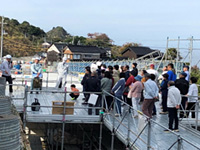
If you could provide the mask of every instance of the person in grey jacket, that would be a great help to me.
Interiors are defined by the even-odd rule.
[[[175,85],[174,81],[169,81],[168,84],[168,93],[167,104],[169,115],[169,129],[171,130],[175,130],[173,131],[178,132],[178,118],[177,111],[180,107],[181,101],[181,95],[179,89],[175,87]],[[175,126],[173,129],[173,124],[175,121]],[[169,130],[164,130],[167,131]]]
[[[116,110],[117,113],[115,115],[117,118],[120,114],[121,116],[121,101],[119,100],[122,100],[122,97],[125,85],[125,73],[120,73],[120,80],[116,83],[112,89],[112,94],[113,92],[116,98],[115,100]]]
[[[109,111],[113,100],[113,97],[109,94],[111,94],[112,82],[112,76],[110,72],[106,71],[105,74],[104,78],[101,79],[101,90],[105,99],[104,106],[105,110],[106,109],[106,105],[107,103],[107,108]]]

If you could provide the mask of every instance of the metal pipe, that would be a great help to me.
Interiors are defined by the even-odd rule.
[[[199,110],[199,101],[197,101],[196,104],[196,108],[195,108],[196,110],[196,114],[195,118],[196,116],[196,120],[195,123],[196,121],[195,125],[195,129],[198,130],[198,124]]]
[[[148,120],[148,129],[147,142],[147,150],[151,150],[150,149],[151,145],[150,147],[151,143],[151,120]]]
[[[178,37],[178,43],[177,50],[176,63],[176,75],[178,72],[178,67],[179,55],[179,51],[180,41],[180,37]]]
[[[46,88],[48,88],[48,76],[49,74],[47,70],[46,74],[47,72],[47,77],[46,84]]]
[[[111,136],[112,134],[111,145],[111,150],[114,150],[114,143],[115,129],[115,117],[113,117],[113,121],[112,124],[113,122],[112,129],[112,133]],[[115,102],[115,97],[114,99],[114,105],[113,109],[114,115],[116,111]]]
[[[177,150],[181,150],[182,140],[179,134],[178,139],[178,143]]]
[[[62,125],[63,123],[62,128],[62,136],[61,149],[62,150],[64,149],[64,139],[65,125],[65,114],[66,110],[65,112],[66,104],[66,97],[67,99],[66,93],[67,95],[66,91],[66,87],[65,88],[64,102],[64,106],[63,115],[63,120],[61,121],[63,121]]]
[[[1,58],[3,62],[3,33],[4,35],[3,31],[4,32],[3,28],[4,22],[4,17],[2,15],[1,19],[2,17],[1,26]]]
[[[25,98],[26,96],[23,108],[23,130],[25,131],[26,124],[26,120],[27,106],[27,94],[28,86],[26,86],[25,89],[26,93],[25,91]]]
[[[128,112],[128,128],[127,132],[128,130],[127,137],[127,148],[130,150],[131,149],[130,146],[130,128],[131,114],[131,107],[129,107]]]

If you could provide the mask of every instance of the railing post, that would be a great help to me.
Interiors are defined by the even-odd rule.
[[[179,134],[178,137],[178,143],[177,150],[181,150],[182,140]]]
[[[147,150],[150,150],[151,144],[151,121],[149,117],[148,122],[148,129],[147,142]]]
[[[196,116],[195,114],[196,119],[195,123],[196,121],[195,125],[195,129],[197,130],[198,128],[198,124],[199,112],[199,101],[196,102],[196,108],[195,106],[196,112]]]
[[[25,85],[25,98],[23,108],[23,130],[25,131],[26,124],[26,120],[27,106],[27,99],[28,91],[28,87],[29,86]]]
[[[130,150],[131,149],[130,146],[130,128],[131,114],[131,108],[129,105],[128,114],[128,127],[127,140],[127,148]]]
[[[63,113],[62,126],[62,138],[61,136],[62,140],[61,145],[61,150],[65,149],[64,148],[64,139],[65,125],[65,114],[66,110],[65,112],[66,105],[66,101],[67,95],[66,96],[67,93],[66,88],[65,86],[64,100],[64,105],[63,110],[64,108]]]
[[[46,74],[47,72],[46,84],[46,88],[48,88],[48,80],[49,72],[47,70]]]
[[[114,143],[115,129],[115,116],[113,118],[112,132],[111,135],[112,135],[111,144],[111,150],[114,150]],[[115,115],[116,112],[116,108],[115,104],[116,106],[115,102],[115,98],[114,97],[114,101],[113,112],[114,114],[113,115]]]

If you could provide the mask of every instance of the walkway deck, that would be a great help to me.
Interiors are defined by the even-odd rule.
[[[168,115],[161,115],[157,114],[157,116],[153,116],[153,120],[158,123],[151,122],[151,129],[150,127],[151,135],[151,145],[150,149],[159,150],[163,150],[170,149],[171,146],[173,147],[171,149],[178,149],[178,144],[174,142],[176,142],[179,135],[186,140],[188,140],[191,144],[188,144],[186,141],[182,140],[181,149],[189,150],[193,150],[200,149],[200,133],[194,130],[196,134],[180,126],[180,133],[163,133],[164,128],[159,125],[160,124],[165,127],[169,126],[168,125]],[[134,144],[135,147],[142,150],[147,148],[148,126],[145,129],[140,136],[141,137],[136,140],[139,133],[138,122],[138,118],[134,118],[131,113],[130,118],[131,116],[130,126],[130,130],[128,130],[128,117],[127,115],[120,126],[119,123],[124,116],[115,118],[115,122],[114,126],[115,130],[118,128],[115,134],[123,143],[127,145],[128,132],[130,135],[129,145],[132,145],[133,141],[137,141]],[[65,119],[67,123],[100,123],[100,116],[88,115],[87,110],[88,110],[87,106],[82,106],[82,94],[76,102],[75,107],[84,107],[84,109],[74,109],[74,115],[66,115]],[[60,123],[63,119],[63,115],[56,115],[52,114],[52,108],[47,108],[41,107],[40,112],[32,112],[30,106],[27,110],[27,122],[56,123]],[[52,106],[52,101],[58,101],[56,100],[64,101],[64,95],[56,93],[46,93],[42,92],[39,94],[28,94],[27,105],[31,105],[34,100],[34,98],[38,98],[41,106]],[[23,111],[23,90],[19,88],[19,89],[15,91],[15,97],[20,99],[14,99],[14,103],[19,111]],[[113,119],[114,119],[112,111],[110,114],[104,114],[104,119],[103,121],[105,126],[112,131],[113,127]],[[71,101],[69,95],[67,95],[67,101]],[[125,108],[123,106],[122,111],[125,111]],[[196,145],[197,148],[191,145]],[[69,85],[66,86],[69,88]],[[80,88],[80,85],[77,86]],[[158,111],[159,113],[159,108]]]

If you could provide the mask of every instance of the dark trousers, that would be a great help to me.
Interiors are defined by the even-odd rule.
[[[154,99],[144,99],[142,107],[142,112],[147,116],[151,118],[152,118],[152,113],[154,105]]]
[[[62,88],[62,81],[61,81],[58,88]]]
[[[156,111],[157,112],[155,104],[154,104],[153,108],[153,112],[151,112],[155,115],[156,115]]]
[[[74,93],[70,93],[69,95],[73,98],[77,99],[79,96],[80,95],[74,95]]]
[[[112,106],[111,106],[113,101],[113,97],[111,96],[105,96],[104,107],[106,109],[110,110]],[[106,102],[107,104],[107,109],[106,106]]]
[[[194,102],[189,102],[187,108],[187,113],[186,113],[188,118],[190,111],[191,110],[192,110],[191,114],[192,112],[192,118],[195,118],[195,109],[196,103]]]
[[[2,77],[6,78],[6,81],[10,84],[9,87],[9,92],[12,93],[13,91],[12,84],[13,84],[11,76],[6,76],[2,75]]]
[[[167,112],[167,96],[162,96],[162,104],[163,112]]]
[[[180,118],[184,118],[184,111],[186,106],[187,98],[188,97],[182,97],[180,109]]]
[[[173,130],[173,129],[177,130],[175,129],[178,129],[178,119],[177,110],[174,106],[174,108],[169,108],[168,106],[169,123],[169,129]],[[173,128],[173,124],[175,121],[175,128],[174,128]]]
[[[127,97],[127,95],[124,95],[124,99],[126,100],[124,100],[128,105],[132,106],[132,99]]]

